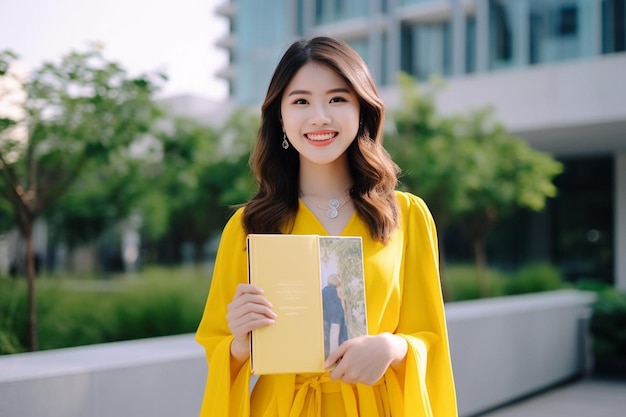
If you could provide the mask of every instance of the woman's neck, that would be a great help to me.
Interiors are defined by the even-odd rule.
[[[300,165],[300,172],[299,183],[301,196],[317,199],[326,200],[345,196],[349,191],[353,183],[347,163],[341,163],[338,160],[337,163],[324,165],[316,165],[304,163]]]

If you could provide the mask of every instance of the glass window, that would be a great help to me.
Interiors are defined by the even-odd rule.
[[[370,65],[369,46],[367,39],[354,39],[350,40],[345,40],[363,59],[369,66]]]
[[[237,63],[237,75],[236,98],[238,103],[255,105],[261,102],[264,98],[271,73],[285,47],[285,40],[291,38],[290,25],[271,25],[266,22],[279,21],[287,21],[295,17],[288,14],[291,8],[286,5],[291,0],[277,0],[270,2],[260,2],[256,0],[239,0],[238,14],[236,23],[237,37],[236,55]]]
[[[363,17],[368,15],[369,2],[358,0],[316,0],[316,24],[325,24],[358,17]]]
[[[530,33],[529,60],[530,64],[556,62],[594,55],[594,36],[593,31],[596,25],[593,21],[593,2],[586,0],[529,0],[529,29]]]
[[[472,73],[476,71],[476,20],[475,16],[471,15],[467,15],[465,23],[465,73]]]
[[[575,158],[563,160],[564,172],[554,180],[558,188],[558,195],[549,202],[552,226],[552,245],[553,261],[560,267],[567,280],[575,280],[580,278],[597,279],[612,284],[614,273],[614,206],[614,159],[610,157],[591,157],[582,159]]]
[[[387,33],[383,33],[382,36],[380,55],[380,80],[377,81],[384,86],[391,85],[396,80],[390,80],[388,68],[387,63],[387,59],[386,52],[391,48],[390,45],[389,37]]]
[[[238,10],[238,20],[237,24],[238,38],[238,48],[242,52],[242,56],[261,47],[271,44],[282,42],[290,36],[289,29],[291,25],[284,25],[268,24],[268,22],[278,21],[283,22],[290,21],[294,17],[287,14],[291,8],[287,7],[288,0],[282,0],[270,2],[260,2],[256,0],[240,0]]]
[[[403,5],[417,4],[420,3],[431,2],[434,0],[402,0],[399,2]]]
[[[621,52],[626,50],[626,0],[602,0],[602,53],[608,53]]]
[[[383,14],[387,14],[389,11],[389,0],[381,0],[381,10]]]
[[[514,10],[508,2],[504,0],[490,0],[489,9],[489,40],[490,62],[490,68],[494,69],[513,66],[514,64],[514,56],[513,52],[514,40],[515,35],[519,36],[519,32],[514,30],[514,18],[513,14]]]
[[[421,80],[425,80],[434,75],[449,76],[451,73],[451,40],[450,25],[447,21],[441,23],[423,24],[419,24],[412,26],[404,25],[401,30],[401,70]]]
[[[303,36],[304,32],[304,7],[303,0],[299,0],[297,1],[296,10],[296,34],[301,37]]]

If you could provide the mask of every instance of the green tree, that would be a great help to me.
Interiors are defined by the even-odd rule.
[[[222,185],[220,203],[227,206],[231,206],[241,204],[248,200],[256,189],[256,184],[254,178],[252,178],[250,168],[248,164],[252,147],[256,140],[256,136],[260,125],[260,120],[258,112],[250,109],[242,108],[233,112],[223,128],[222,133],[229,145],[224,150],[221,158],[225,171],[221,175],[225,181],[219,181]]]
[[[399,84],[401,95],[401,105],[391,113],[396,130],[387,136],[387,147],[404,171],[400,186],[421,196],[429,206],[438,225],[439,241],[443,242],[443,232],[452,223],[461,222],[471,243],[483,294],[488,294],[486,271],[487,262],[484,247],[486,237],[496,223],[512,213],[516,208],[542,209],[547,198],[556,195],[556,188],[551,180],[562,170],[561,165],[548,155],[531,149],[524,141],[509,134],[501,123],[497,121],[491,109],[475,110],[462,115],[444,116],[437,112],[435,101],[438,85],[433,83],[427,93],[422,93],[413,78],[407,75],[400,75]],[[450,297],[445,278],[445,256],[442,252],[441,261],[444,296]]]
[[[241,110],[234,113],[223,127],[205,125],[193,120],[178,118],[169,121],[158,135],[163,147],[162,159],[148,170],[153,191],[144,199],[142,212],[145,219],[144,232],[151,241],[166,236],[174,241],[176,247],[184,242],[192,243],[194,250],[194,262],[201,262],[204,256],[204,246],[209,239],[223,228],[231,206],[243,203],[250,195],[252,183],[247,163],[251,144],[258,125],[258,116]]]
[[[413,78],[403,73],[399,78],[399,89],[401,93],[400,105],[391,112],[394,130],[386,135],[386,147],[402,170],[399,188],[413,192],[423,198],[428,205],[437,224],[438,240],[442,243],[445,230],[469,204],[466,191],[470,183],[475,183],[477,179],[467,168],[470,163],[471,151],[466,143],[454,131],[456,119],[443,117],[437,112],[435,104],[435,95],[439,86],[433,83],[427,92],[420,90]],[[447,285],[445,270],[445,254],[441,244],[440,265],[444,295],[448,300],[451,294]]]
[[[23,117],[23,104],[25,100],[25,93],[23,89],[23,78],[10,67],[11,62],[16,59],[16,55],[9,51],[0,52],[0,151],[0,157],[12,161],[22,147],[21,142],[25,136],[24,123],[18,123],[19,119]],[[10,201],[3,198],[0,202],[0,233],[9,231],[14,227],[16,220]],[[4,181],[0,180],[0,196],[10,197],[12,194]],[[0,170],[5,165],[0,159]]]
[[[58,202],[45,213],[51,236],[54,240],[65,243],[71,248],[81,244],[97,241],[104,233],[114,228],[122,220],[127,218],[132,214],[143,195],[149,190],[149,186],[141,178],[140,171],[144,163],[143,158],[131,155],[123,149],[112,151],[108,164],[103,164],[98,161],[92,160],[86,162],[81,174],[72,184]]]
[[[487,260],[484,247],[487,236],[497,222],[512,214],[516,209],[523,208],[539,211],[545,206],[546,199],[556,195],[557,189],[553,182],[554,177],[562,171],[562,165],[547,154],[532,149],[526,142],[508,133],[502,123],[496,120],[493,110],[486,108],[469,112],[466,116],[458,119],[457,130],[460,139],[472,148],[472,164],[468,170],[475,179],[466,190],[469,204],[461,213],[462,218],[461,223],[471,243],[481,285],[481,296],[488,296],[489,292],[488,281],[486,277]]]
[[[143,133],[148,131],[157,112],[151,98],[157,87],[156,79],[146,75],[132,78],[117,64],[105,59],[100,49],[95,47],[83,53],[71,53],[63,57],[59,64],[45,63],[22,84],[27,97],[23,105],[24,118],[2,123],[11,126],[23,125],[27,127],[26,138],[4,136],[0,146],[0,173],[4,185],[5,197],[10,204],[25,242],[25,251],[28,291],[29,329],[29,349],[38,349],[34,257],[32,234],[35,221],[43,213],[58,203],[89,165],[111,164],[122,148],[126,149]],[[12,77],[8,70],[16,55],[4,52],[0,57],[0,67],[5,69],[0,75],[5,83]]]

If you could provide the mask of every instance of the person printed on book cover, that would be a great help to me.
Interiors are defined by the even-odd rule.
[[[396,190],[399,169],[383,146],[384,107],[367,66],[357,52],[344,41],[323,36],[292,43],[277,64],[261,109],[261,123],[249,162],[258,186],[257,192],[229,218],[221,237],[206,305],[195,338],[205,348],[208,370],[205,393],[200,412],[201,417],[301,417],[305,416],[364,417],[457,417],[456,399],[438,265],[439,259],[436,226],[425,201],[411,193]],[[324,236],[357,236],[362,238],[364,278],[368,334],[347,339],[328,355],[323,373],[261,375],[251,389],[250,331],[274,324],[277,316],[261,288],[247,283],[246,235],[253,233],[313,234]]]
[[[331,274],[327,279],[327,284],[322,290],[322,296],[324,323],[324,336],[325,358],[327,358],[330,352],[338,348],[340,344],[347,340],[347,329],[345,319],[345,310],[341,293],[340,283],[340,276],[337,274]]]

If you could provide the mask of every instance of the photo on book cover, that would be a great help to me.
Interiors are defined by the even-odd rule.
[[[325,359],[329,353],[348,339],[367,334],[366,310],[363,266],[362,243],[360,238],[342,237],[320,237],[320,250],[322,290],[322,299],[324,323],[324,347]]]

